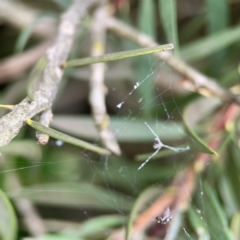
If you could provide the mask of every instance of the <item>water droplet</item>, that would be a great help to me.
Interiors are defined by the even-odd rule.
[[[63,145],[63,141],[59,140],[55,140],[57,141],[55,142],[56,146],[61,147]]]

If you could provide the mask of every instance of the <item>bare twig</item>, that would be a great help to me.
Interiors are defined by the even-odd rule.
[[[49,109],[45,111],[41,114],[40,120],[39,122],[45,126],[47,126],[47,128],[52,120],[53,115],[51,109]],[[48,143],[49,139],[49,135],[42,133],[38,131],[36,133],[36,137],[38,141],[39,144],[44,145]]]
[[[221,87],[215,80],[208,77],[199,72],[187,64],[182,60],[171,53],[172,52],[166,51],[168,52],[160,52],[153,54],[165,61],[178,72],[180,73],[190,81],[191,81],[195,88],[199,90],[199,92],[204,89],[224,101],[234,101],[238,103],[240,102],[239,97],[232,94],[228,91]],[[146,35],[116,19],[112,17],[105,20],[106,24],[109,29],[113,31],[117,34],[127,38],[137,43],[142,46],[147,47],[153,46],[158,44],[153,39]]]
[[[95,4],[100,2],[96,0],[76,0],[72,5],[66,12],[63,16],[59,28],[56,40],[54,45],[48,50],[47,55],[47,63],[42,77],[38,87],[35,93],[35,97],[36,101],[31,101],[29,97],[26,97],[22,102],[15,106],[13,110],[8,114],[4,116],[0,119],[0,146],[6,145],[17,135],[24,123],[27,118],[31,118],[37,114],[41,112],[51,108],[54,99],[58,89],[59,84],[61,80],[63,74],[63,70],[59,66],[60,63],[66,61],[71,48],[74,37],[78,24],[82,18],[86,16],[87,10]]]
[[[104,85],[105,65],[103,62],[98,64],[94,64],[90,67],[92,71],[90,81],[90,91],[89,100],[92,108],[92,112],[95,123],[100,135],[102,141],[107,148],[116,155],[120,155],[121,152],[115,137],[113,133],[109,128],[109,117],[106,110],[105,98],[106,90],[106,86]],[[102,20],[107,17],[108,13],[106,7],[99,7],[96,11],[94,15],[94,21],[92,25],[92,42],[93,40],[92,47],[92,56],[96,56],[103,55],[105,46],[106,31],[105,26]]]

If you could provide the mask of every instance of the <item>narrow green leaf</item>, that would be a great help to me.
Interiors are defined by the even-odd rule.
[[[140,87],[138,91],[141,96],[144,96],[140,104],[141,106],[145,106],[154,98],[155,88],[153,88],[154,82],[153,83],[154,77],[153,73],[152,75],[148,74],[149,70],[152,66],[152,64],[155,60],[156,59],[152,56],[146,55],[148,56],[142,56],[144,57],[134,59],[136,62],[136,79],[140,80],[140,83],[145,77],[145,76],[149,75],[146,80],[146,81],[143,82],[144,86]],[[146,0],[141,0],[140,2],[140,6],[138,16],[138,29],[142,32],[155,39],[156,32],[156,22],[154,5],[154,1],[152,0],[144,1]],[[143,108],[142,112],[144,119],[149,118],[152,111],[152,109],[150,108]]]
[[[216,152],[205,144],[198,136],[188,125],[184,119],[183,122],[185,127],[185,131],[188,136],[190,141],[191,147],[192,148],[197,151],[200,152],[202,152],[210,154],[218,155],[217,152]]]
[[[220,204],[220,203],[216,196],[214,188],[210,187],[210,186],[206,181],[203,186],[203,189],[201,205],[203,205],[202,213],[204,218],[205,223],[207,224],[208,230],[211,236],[211,239],[216,240],[232,240],[232,236],[230,230],[227,225],[227,219],[224,213],[224,211]]]
[[[193,62],[209,56],[229,46],[234,43],[238,42],[240,38],[240,25],[231,28],[227,28],[226,30],[213,34],[210,36],[201,39],[189,44],[187,44],[187,46],[181,48],[181,55],[186,61],[190,61]]]
[[[55,130],[51,128],[45,126],[37,122],[33,121],[30,119],[26,119],[27,124],[34,128],[35,129],[52,137],[56,139],[58,139],[76,146],[95,152],[99,154],[105,155],[109,155],[111,153],[106,149],[104,149],[96,146],[84,141],[70,136],[61,132]]]
[[[227,0],[205,0],[206,6],[207,27],[209,33],[212,33],[217,32],[220,30],[222,30],[227,27],[229,20],[229,16],[228,5],[226,1]]]
[[[140,4],[138,16],[138,26],[141,31],[155,39],[156,33],[156,25],[155,8],[155,4],[153,0],[147,0],[149,1],[141,0],[140,0]]]
[[[179,53],[178,33],[177,26],[177,13],[176,0],[159,0],[160,13],[161,15],[162,23],[165,33],[167,37],[168,41],[173,42],[173,43],[175,47],[174,53],[178,55]]]
[[[38,22],[40,18],[36,20],[25,27],[24,27],[18,36],[15,46],[15,51],[18,52],[22,52],[26,45],[31,35],[32,31]]]
[[[115,211],[120,209],[127,212],[131,209],[133,204],[133,200],[127,196],[123,194],[116,191],[109,194],[109,189],[91,184],[86,183],[66,182],[57,182],[55,183],[49,183],[36,185],[32,186],[28,186],[27,191],[23,188],[14,190],[11,196],[11,191],[9,191],[8,196],[11,198],[13,194],[14,197],[23,196],[35,203],[40,204],[58,206],[75,207],[83,209],[94,209],[100,211]],[[121,204],[115,201],[117,199],[121,199]]]
[[[102,55],[103,56],[90,57],[79,59],[70,60],[70,61],[62,63],[61,66],[61,67],[65,68],[74,67],[92,64],[103,62],[106,62],[119,60],[133,57],[140,56],[157,52],[171,50],[175,47],[174,46],[173,44],[165,44],[167,45],[162,45],[154,47],[144,48],[135,50],[125,51],[114,53]]]
[[[53,120],[50,125],[60,130],[66,132],[70,134],[75,134],[77,137],[89,139],[96,139],[98,133],[90,116],[81,115],[83,116],[67,115],[55,115]],[[149,141],[153,143],[154,141],[154,137],[152,133],[145,126],[141,118],[128,122],[127,126],[124,124],[126,120],[124,118],[120,117],[117,118],[111,117],[111,129],[121,129],[121,134],[116,134],[117,141],[130,142],[144,142]],[[178,122],[173,123],[169,122],[163,124],[160,120],[158,127],[155,127],[155,120],[150,120],[147,124],[151,125],[155,133],[160,136],[162,141],[168,141],[185,138],[184,129],[182,123]]]
[[[181,39],[181,42],[191,41],[203,27],[206,21],[203,14],[200,13],[187,21],[179,30],[179,39]]]
[[[231,229],[235,240],[236,239],[240,239],[240,212],[237,212],[233,217],[231,223]]]
[[[221,196],[223,202],[225,207],[225,211],[228,216],[232,216],[235,212],[237,212],[239,205],[235,196],[236,192],[239,190],[232,188],[235,186],[231,185],[230,180],[227,176],[227,173],[228,169],[226,168],[224,168],[222,172],[221,170],[219,173],[221,176],[220,180],[219,178],[218,186]],[[230,174],[232,174],[231,172]]]
[[[40,160],[42,156],[42,152],[40,147],[37,143],[36,145],[36,141],[25,140],[21,140],[17,141],[15,140],[11,142],[8,145],[1,148],[1,153],[4,153],[12,156],[16,156],[18,157],[20,156],[29,159],[33,161],[38,161]]]
[[[211,0],[205,0],[206,6],[207,27],[207,29],[210,35],[218,32],[223,30],[227,27],[229,19],[228,9],[228,5],[226,1],[227,0],[217,0],[219,1]],[[222,66],[226,64],[226,55],[227,51],[225,50],[221,50],[212,56],[212,68],[210,69],[211,73],[217,76],[221,76],[220,72],[219,74],[218,66]]]
[[[41,236],[37,237],[37,240],[85,240],[82,238],[76,238],[62,235],[58,234],[54,235],[56,234],[52,235],[54,234],[48,234]],[[33,238],[28,238],[26,239],[32,240],[36,240],[36,238],[32,239]]]
[[[85,221],[82,225],[81,223],[81,227],[75,231],[70,234],[75,236],[73,237],[78,237],[83,238],[91,236],[94,234],[96,236],[101,230],[101,232],[108,229],[114,228],[118,226],[123,226],[125,221],[125,218],[121,215],[111,215],[107,216],[104,216],[96,217],[87,221]]]
[[[210,240],[210,236],[205,226],[205,224],[200,214],[198,214],[192,206],[189,206],[188,210],[188,214],[190,223],[194,229],[198,236],[198,239],[201,240]]]
[[[14,240],[16,239],[17,229],[17,222],[15,214],[12,206],[10,202],[4,193],[0,190],[0,211],[1,215],[0,220],[0,239],[3,240]]]
[[[27,91],[28,96],[31,100],[36,101],[35,97],[35,93],[37,89],[43,73],[45,67],[47,62],[47,57],[44,55],[38,60],[30,74],[28,82]]]
[[[183,122],[185,129],[185,131],[189,138],[188,139],[190,142],[191,148],[199,152],[202,152],[211,154],[218,155],[214,150],[207,146],[191,128],[190,126],[194,125],[192,124],[191,124],[190,120],[194,122],[196,121],[197,123],[198,118],[203,117],[200,115],[199,117],[197,113],[196,116],[196,118],[191,116],[192,108],[193,105],[198,106],[204,102],[206,101],[204,99],[200,99],[200,102],[198,99],[195,104],[191,104],[185,108],[183,115]],[[206,111],[200,111],[205,115],[212,111],[210,110],[213,109],[217,106],[218,102],[213,101],[209,101],[210,108],[209,106]],[[188,119],[188,123],[187,121]]]
[[[238,208],[239,210],[240,204],[240,196],[239,192],[240,180],[240,174],[239,176],[240,168],[240,163],[239,159],[240,153],[239,147],[234,145],[233,141],[231,141],[228,147],[227,158],[227,160],[225,164],[225,172],[227,176],[227,178],[232,189],[232,193],[234,194],[234,198]],[[235,125],[238,126],[238,124]]]

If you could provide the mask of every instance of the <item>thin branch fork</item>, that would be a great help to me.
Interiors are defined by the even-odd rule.
[[[0,147],[8,144],[18,133],[22,127],[25,122],[26,118],[31,118],[41,112],[50,109],[58,89],[59,84],[61,80],[63,74],[63,70],[59,67],[60,63],[65,62],[70,52],[74,37],[76,31],[79,23],[86,15],[88,10],[95,5],[100,3],[96,0],[76,0],[66,12],[63,16],[59,27],[57,36],[56,40],[54,44],[47,52],[47,63],[40,81],[35,93],[35,97],[36,101],[32,101],[29,97],[26,97],[21,103],[17,104],[11,112],[4,116],[0,120]]]

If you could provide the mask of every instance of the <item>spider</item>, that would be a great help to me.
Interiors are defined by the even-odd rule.
[[[170,216],[171,213],[169,207],[165,210],[163,217],[161,217],[157,216],[156,219],[157,223],[164,224],[165,224],[171,221],[172,220],[172,216]]]

